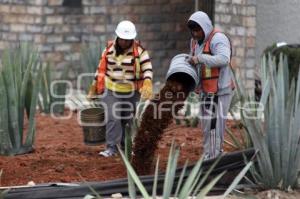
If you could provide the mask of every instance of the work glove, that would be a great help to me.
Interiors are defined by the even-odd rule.
[[[96,98],[96,84],[92,84],[89,89],[87,97],[86,97],[88,101],[90,101]]]
[[[151,99],[153,94],[152,80],[148,79],[145,79],[143,82],[143,86],[141,87],[139,91],[141,95],[142,100],[144,100]]]
[[[200,63],[197,56],[187,56],[186,59],[187,62],[194,66],[195,66]]]

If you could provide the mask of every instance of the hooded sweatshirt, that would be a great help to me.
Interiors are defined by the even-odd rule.
[[[205,34],[205,37],[203,41],[198,41],[195,48],[195,55],[198,59],[200,63],[205,65],[210,68],[216,67],[220,68],[220,72],[218,82],[218,95],[230,94],[232,91],[231,83],[233,77],[230,66],[231,49],[230,45],[230,41],[224,33],[218,33],[214,34],[210,44],[210,48],[212,55],[203,54],[204,45],[207,41],[210,34],[213,30],[212,22],[211,21],[206,13],[198,11],[191,15],[189,19],[197,23],[203,30]],[[191,39],[191,54],[192,52],[192,41]]]

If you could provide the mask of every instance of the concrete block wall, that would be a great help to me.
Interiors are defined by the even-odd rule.
[[[244,81],[245,85],[247,89],[254,89],[255,67],[255,62],[256,40],[256,0],[215,0],[215,27],[222,29],[226,33],[227,33],[231,40],[233,49],[232,60],[232,64],[235,69]]]
[[[93,42],[99,39],[103,41],[114,38],[114,30],[118,22],[125,19],[131,20],[136,24],[138,32],[138,39],[140,39],[144,47],[149,50],[155,73],[155,79],[163,80],[171,58],[175,55],[181,52],[187,52],[189,47],[189,40],[190,36],[185,25],[189,16],[194,10],[194,0],[84,0],[80,1],[82,5],[79,8],[63,6],[63,0],[0,0],[0,51],[18,40],[32,42],[38,46],[44,60],[53,62],[57,69],[59,70],[72,60],[76,63],[80,58],[80,47],[82,42],[90,41]],[[75,71],[81,66],[79,62],[72,66]]]
[[[81,0],[81,6],[77,8],[73,7],[63,6],[65,0],[0,0],[0,52],[9,45],[19,40],[32,42],[38,46],[44,60],[53,62],[58,71],[72,60],[73,62],[72,69],[77,70],[83,66],[79,63],[80,57],[80,49],[82,42],[93,42],[100,39],[104,44],[106,40],[114,38],[114,30],[118,22],[125,19],[131,20],[136,24],[138,32],[138,39],[140,39],[144,47],[149,50],[154,69],[155,79],[163,81],[171,58],[178,53],[188,52],[190,35],[186,27],[186,22],[188,18],[194,11],[195,0]],[[246,87],[250,89],[254,87],[255,56],[256,24],[256,0],[215,0],[214,4],[215,8],[214,18],[216,27],[220,28],[229,35],[232,41],[233,49],[233,56],[232,61],[233,65],[245,81]],[[199,0],[200,7],[207,7],[208,0]],[[72,78],[76,78],[75,73]]]

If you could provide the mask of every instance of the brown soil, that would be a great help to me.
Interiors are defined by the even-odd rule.
[[[37,183],[60,182],[78,182],[83,180],[77,175],[79,174],[87,181],[103,181],[126,177],[126,170],[120,156],[105,158],[98,155],[99,150],[103,150],[106,145],[94,146],[88,146],[84,145],[83,140],[82,130],[77,121],[77,113],[68,112],[73,116],[69,119],[56,119],[47,115],[37,114],[36,119],[36,138],[35,151],[29,154],[12,157],[8,157],[0,156],[0,168],[3,172],[0,182],[0,186],[9,186],[26,184],[30,181]],[[191,164],[201,157],[202,135],[199,128],[189,128],[182,126],[178,126],[172,123],[164,132],[156,150],[156,154],[159,154],[161,162],[160,170],[164,170],[167,160],[169,150],[173,137],[178,144],[181,144],[181,152],[179,165],[183,165],[187,158]],[[225,151],[233,151],[231,147],[225,145]],[[233,127],[233,122],[228,124]]]
[[[176,102],[184,102],[189,92],[179,83],[175,81],[167,81],[166,84],[152,102],[152,104],[148,105],[143,115],[140,127],[134,141],[132,164],[135,169],[139,175],[145,175],[150,174],[152,169],[151,167],[158,144],[163,134],[164,129],[166,129],[172,120],[172,105]],[[183,104],[179,103],[181,104],[175,107],[175,114],[182,108]],[[177,95],[181,93],[184,95]],[[159,114],[162,113],[160,118]],[[170,98],[167,97],[170,96]]]

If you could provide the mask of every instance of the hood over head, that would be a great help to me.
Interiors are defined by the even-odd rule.
[[[203,29],[205,36],[204,41],[206,41],[208,39],[209,35],[213,30],[213,26],[211,21],[207,14],[206,13],[201,11],[197,11],[190,16],[189,20],[191,20],[197,23]]]

